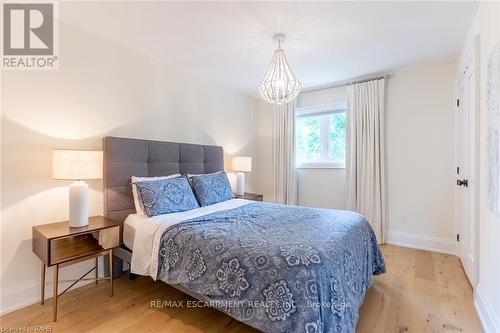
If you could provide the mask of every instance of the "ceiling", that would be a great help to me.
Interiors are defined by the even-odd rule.
[[[67,2],[61,3],[60,16],[61,20],[107,39],[137,50],[166,63],[194,75],[252,95],[257,95],[257,86],[263,78],[276,46],[272,38],[273,33],[282,32],[288,35],[283,46],[290,64],[305,88],[327,84],[365,75],[423,63],[448,59],[457,56],[476,9],[476,2],[235,2]],[[93,13],[91,18],[81,13]]]

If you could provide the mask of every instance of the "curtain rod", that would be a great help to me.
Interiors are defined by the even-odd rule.
[[[390,77],[391,73],[380,73],[382,74],[377,74],[369,76],[363,76],[347,80],[334,83],[317,86],[308,88],[302,89],[301,93],[307,93],[312,92],[329,89],[338,87],[345,86],[358,83],[367,82],[374,80],[377,80]]]
[[[377,80],[384,79],[389,76],[387,75],[381,75],[383,76],[379,76],[366,79],[359,80],[355,81],[352,81],[346,84],[346,85],[350,85],[355,84],[367,82]]]

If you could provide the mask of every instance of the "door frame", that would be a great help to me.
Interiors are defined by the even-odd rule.
[[[459,99],[459,91],[461,78],[465,73],[467,65],[473,62],[474,68],[474,103],[474,113],[469,115],[469,119],[473,124],[469,128],[468,138],[470,150],[472,150],[472,154],[469,154],[469,168],[471,171],[469,175],[469,182],[473,184],[473,194],[469,198],[471,201],[469,205],[473,210],[474,228],[473,242],[474,242],[474,264],[472,268],[473,281],[470,281],[474,291],[479,281],[479,225],[480,221],[479,216],[479,187],[480,177],[479,160],[480,120],[479,116],[480,106],[480,35],[475,35],[465,43],[463,50],[459,57],[457,69],[458,69],[455,87],[455,98]],[[461,229],[459,224],[457,204],[457,188],[454,189],[455,203],[454,211],[455,215],[455,233],[458,235]],[[458,139],[457,134],[457,121],[455,121],[455,146]],[[460,259],[460,245],[457,241],[456,253]],[[456,172],[456,164],[453,170],[454,180],[458,179]],[[454,106],[454,116],[457,117],[457,105]],[[455,156],[454,163],[457,164],[457,156]]]

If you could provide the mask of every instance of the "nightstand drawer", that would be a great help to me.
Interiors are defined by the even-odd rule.
[[[70,228],[68,221],[55,223],[33,226],[32,230],[33,234],[33,251],[47,267],[75,260],[109,250],[120,246],[121,239],[121,226],[101,216],[94,216],[89,219],[89,225],[81,228]]]
[[[120,226],[104,229],[82,234],[58,238],[50,240],[49,245],[50,253],[48,266],[50,266],[72,260],[87,256],[120,246]]]

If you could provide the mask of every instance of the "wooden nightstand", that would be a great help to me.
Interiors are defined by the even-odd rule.
[[[249,193],[245,192],[244,195],[239,195],[235,194],[235,198],[246,199],[246,200],[259,201],[263,201],[263,195],[261,194]]]
[[[54,266],[53,289],[53,320],[57,321],[57,304],[58,298],[78,282],[85,280],[95,280],[96,285],[100,279],[110,280],[110,296],[113,296],[112,250],[120,245],[120,231],[121,226],[109,220],[102,216],[89,217],[89,225],[81,228],[69,228],[69,221],[33,226],[32,229],[32,240],[33,252],[38,256],[41,261],[41,304],[44,305],[45,283],[45,275],[46,267]],[[77,280],[66,281],[64,282],[74,282],[60,294],[58,294],[59,272],[60,268],[90,259],[95,259],[95,266],[89,271]],[[98,278],[98,257],[109,255],[109,277]],[[95,271],[95,278],[84,278],[93,271]]]

